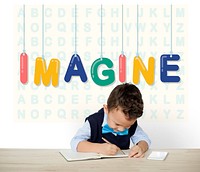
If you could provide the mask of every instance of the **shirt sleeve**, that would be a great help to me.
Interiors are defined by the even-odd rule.
[[[143,141],[142,140],[147,142],[148,146],[150,146],[151,142],[151,141],[147,135],[142,129],[139,125],[138,125],[136,129],[135,134],[132,136],[131,137],[132,142],[136,145],[139,141]]]
[[[88,119],[81,128],[79,128],[75,135],[72,139],[70,143],[71,147],[72,150],[77,151],[77,146],[79,143],[80,142],[86,140],[88,140],[91,136],[91,130],[90,125],[88,121]]]

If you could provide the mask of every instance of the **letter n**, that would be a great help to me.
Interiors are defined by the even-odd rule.
[[[144,64],[140,57],[139,58],[138,56],[134,58],[133,76],[133,83],[138,84],[140,80],[140,72],[141,72],[146,82],[150,85],[152,85],[154,82],[154,77],[155,73],[154,75],[155,67],[155,59],[152,57],[149,58],[148,65],[148,71]]]

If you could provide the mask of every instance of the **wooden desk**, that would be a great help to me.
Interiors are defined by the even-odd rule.
[[[107,159],[84,161],[68,162],[60,155],[59,150],[29,149],[0,149],[0,172],[33,172],[31,171],[39,172],[43,171],[74,172],[107,172],[111,171],[116,172],[124,172],[129,171],[134,172],[138,171],[153,172],[171,171],[178,172],[200,172],[200,149],[193,149],[171,150],[164,150],[169,152],[168,156],[164,161],[160,161],[148,160],[145,158],[151,153],[151,149],[147,152],[145,157],[140,159],[132,158],[125,158]]]

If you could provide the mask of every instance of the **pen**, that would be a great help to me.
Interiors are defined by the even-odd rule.
[[[111,144],[108,140],[103,137],[102,136],[102,140],[109,144]]]
[[[106,139],[103,137],[102,136],[102,140],[109,144],[113,144],[111,143]],[[121,149],[119,150],[123,153],[121,154],[125,154]]]

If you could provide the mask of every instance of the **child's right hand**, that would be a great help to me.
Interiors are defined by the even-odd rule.
[[[108,155],[115,155],[120,149],[120,148],[113,144],[103,143],[101,145],[101,151],[99,151],[103,154]]]

